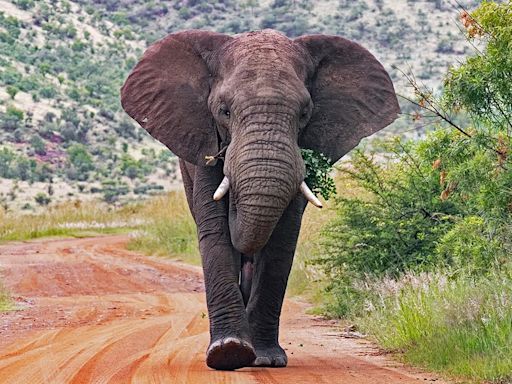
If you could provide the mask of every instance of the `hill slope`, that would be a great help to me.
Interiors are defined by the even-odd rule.
[[[187,28],[203,28],[232,34],[263,28],[275,28],[292,37],[307,33],[325,33],[341,35],[357,41],[369,48],[390,70],[399,91],[406,93],[405,86],[392,64],[406,70],[410,67],[416,75],[430,86],[437,87],[447,67],[469,51],[456,26],[457,9],[441,1],[339,0],[301,1],[297,0],[247,1],[219,1],[65,0],[0,0],[0,205],[7,210],[28,209],[67,199],[83,199],[99,197],[108,202],[124,201],[176,187],[179,181],[175,158],[161,145],[153,140],[121,111],[119,100],[119,87],[147,45],[168,33]],[[405,124],[399,122],[393,129],[401,129]],[[469,7],[475,1],[463,3]]]

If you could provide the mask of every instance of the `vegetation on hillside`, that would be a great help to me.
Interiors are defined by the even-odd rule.
[[[512,363],[512,238],[512,162],[509,154],[512,147],[512,104],[511,91],[512,55],[509,47],[512,40],[512,3],[483,2],[472,14],[463,12],[461,18],[469,40],[485,42],[485,48],[448,72],[442,97],[437,100],[431,92],[420,87],[412,80],[416,95],[415,103],[423,112],[416,119],[435,119],[444,122],[424,139],[414,142],[397,139],[383,144],[387,161],[376,161],[372,154],[357,151],[347,166],[341,168],[342,177],[360,192],[356,195],[337,198],[336,216],[324,230],[320,262],[331,283],[328,288],[330,299],[325,310],[334,315],[352,318],[385,347],[403,353],[407,360],[437,370],[474,380],[488,380],[498,383],[511,381]],[[467,124],[461,126],[453,116],[464,114]]]
[[[360,42],[371,49],[387,66],[395,80],[400,80],[392,66],[415,69],[423,81],[435,85],[440,83],[440,69],[468,50],[456,33],[456,28],[450,17],[454,6],[437,1],[403,1],[398,9],[396,1],[386,0],[334,1],[273,0],[265,2],[231,0],[217,1],[203,0],[150,1],[134,0],[101,1],[97,0],[50,0],[46,1],[10,0],[0,12],[0,203],[4,210],[31,210],[67,200],[101,199],[109,203],[123,202],[173,189],[177,175],[176,159],[130,120],[120,108],[119,88],[132,67],[148,45],[168,33],[187,28],[203,28],[231,34],[264,28],[275,28],[292,37],[307,33],[328,33],[342,35]],[[426,44],[424,34],[435,35]],[[465,6],[476,2],[464,1]]]

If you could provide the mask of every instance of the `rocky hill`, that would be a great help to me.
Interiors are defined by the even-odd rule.
[[[187,28],[201,28],[232,34],[265,28],[279,29],[291,37],[307,33],[325,33],[341,35],[359,42],[369,48],[390,70],[399,92],[407,94],[406,83],[394,66],[413,73],[428,86],[437,89],[448,66],[472,51],[458,30],[457,20],[459,9],[455,1],[329,0],[310,1],[298,0],[234,1],[189,0],[163,1],[121,0],[10,0],[0,0],[0,204],[5,210],[32,209],[67,199],[99,198],[112,203],[131,200],[174,188],[179,184],[176,159],[161,145],[153,140],[121,111],[119,100],[119,89],[126,76],[147,45],[168,33]],[[411,121],[401,120],[388,130],[401,132],[413,128]],[[465,0],[461,5],[470,8],[479,2]],[[404,104],[404,111],[411,108]]]

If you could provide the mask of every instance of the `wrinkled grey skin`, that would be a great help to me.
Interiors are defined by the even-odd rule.
[[[335,162],[362,139],[394,121],[399,110],[392,84],[386,72],[374,57],[361,46],[339,37],[319,35],[305,36],[292,40],[275,31],[266,30],[232,37],[205,31],[186,31],[170,35],[151,46],[129,76],[121,92],[123,108],[144,128],[178,155],[188,202],[196,224],[203,266],[210,325],[211,342],[207,352],[207,365],[216,369],[234,369],[249,365],[282,367],[287,365],[287,356],[278,343],[280,313],[306,202],[298,190],[306,172],[299,148],[310,148],[324,153]],[[211,197],[225,175],[231,182],[229,193],[218,202]],[[225,159],[207,167],[204,156],[213,155],[226,145]]]

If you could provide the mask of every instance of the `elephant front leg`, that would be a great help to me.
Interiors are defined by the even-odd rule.
[[[288,360],[285,351],[279,344],[279,322],[284,296],[296,246],[303,211],[306,204],[302,197],[297,197],[288,207],[275,229],[268,243],[254,259],[254,273],[250,298],[247,307],[247,311],[253,345],[256,351],[256,357],[252,366],[285,367]]]
[[[205,280],[206,294],[210,326],[210,334],[211,338],[207,353],[206,363],[210,368],[225,370],[231,370],[251,365],[256,356],[251,341],[246,312],[241,293],[238,284],[238,276],[234,271],[234,257],[232,247],[219,245],[205,240],[206,245],[202,245],[203,265]]]
[[[206,295],[210,327],[210,344],[207,350],[206,362],[209,367],[222,370],[231,370],[251,365],[256,356],[251,342],[248,321],[242,296],[239,288],[240,254],[233,247],[231,243],[224,201],[216,202],[212,200],[213,193],[223,176],[222,169],[209,169],[197,167],[194,176],[193,201],[191,205],[198,228],[199,243],[204,274]]]

